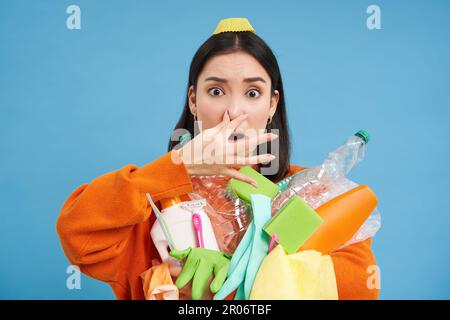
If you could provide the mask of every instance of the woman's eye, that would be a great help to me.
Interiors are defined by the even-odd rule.
[[[247,94],[248,94],[250,98],[256,98],[260,96],[260,92],[259,91],[255,89],[252,89],[248,91]]]
[[[219,96],[224,94],[222,90],[218,88],[212,88],[208,91],[211,95],[215,96]]]

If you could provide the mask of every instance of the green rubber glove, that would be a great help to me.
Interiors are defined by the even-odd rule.
[[[219,251],[201,248],[189,248],[187,249],[178,251],[173,249],[170,253],[170,256],[179,259],[187,258],[182,270],[175,283],[178,288],[181,289],[192,280],[192,298],[195,300],[199,300],[203,296],[206,285],[211,274],[214,272],[214,280],[211,282],[210,289],[212,293],[218,292],[221,288],[226,278],[230,261],[230,257],[224,253]]]

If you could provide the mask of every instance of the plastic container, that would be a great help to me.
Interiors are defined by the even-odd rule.
[[[353,236],[375,208],[378,202],[376,197],[369,187],[361,185],[344,193],[328,202],[316,209],[317,214],[322,218],[323,222],[315,232],[306,241],[299,250],[315,250],[324,254],[328,254],[344,245]]]
[[[363,160],[365,155],[365,147],[369,140],[369,135],[365,130],[361,130],[349,137],[343,145],[328,154],[322,165],[305,169],[287,179],[288,180],[283,182],[284,191],[279,193],[274,199],[272,209],[272,215],[276,214],[285,203],[295,194],[301,197],[311,208],[316,209],[333,199],[350,190],[358,187],[358,184],[348,179],[347,176],[354,166]],[[380,227],[381,224],[379,211],[375,208],[371,214],[355,233],[350,240],[341,247],[373,237]]]
[[[161,215],[170,235],[173,245],[176,250],[183,250],[189,247],[197,247],[197,239],[194,229],[192,216],[195,213],[201,216],[204,244],[205,249],[220,250],[212,228],[210,220],[208,216],[203,209],[205,202],[199,199],[198,201],[181,202],[180,198],[176,197],[174,198],[161,200]],[[166,237],[160,225],[160,221],[155,221],[150,232],[151,237],[160,256],[163,262],[173,262],[173,258],[169,254],[170,251]]]
[[[230,178],[218,175],[216,176],[193,176],[191,179],[193,186],[193,192],[188,194],[191,199],[205,199],[206,203],[204,210],[210,219],[220,250],[229,255],[233,254],[249,225],[252,218],[252,214],[250,209],[244,201],[240,199],[232,189],[227,187]]]

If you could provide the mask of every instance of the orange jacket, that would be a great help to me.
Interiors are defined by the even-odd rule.
[[[90,183],[81,185],[69,197],[64,204],[57,222],[57,230],[65,253],[71,264],[79,266],[81,271],[90,277],[109,283],[117,299],[145,299],[140,274],[151,267],[153,259],[160,257],[150,237],[150,230],[155,219],[144,193],[149,192],[155,203],[161,199],[182,195],[192,191],[192,183],[184,165],[172,162],[170,152],[156,160],[140,168],[133,165],[128,165],[116,171],[105,174],[97,178]],[[377,264],[370,248],[371,238],[331,254],[334,263],[339,299],[378,299],[378,289],[367,289],[366,282],[369,275],[367,271],[368,266]],[[301,167],[291,165],[289,175],[301,171]]]

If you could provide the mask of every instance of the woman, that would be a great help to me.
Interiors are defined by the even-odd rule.
[[[251,165],[275,183],[303,169],[289,164],[289,136],[283,86],[277,60],[268,46],[256,33],[246,19],[224,19],[219,24],[215,32],[197,51],[190,66],[188,89],[185,106],[175,129],[181,129],[195,137],[180,148],[175,148],[179,139],[170,139],[168,153],[140,168],[130,165],[104,175],[76,189],[63,205],[57,224],[57,229],[66,255],[71,263],[79,266],[82,272],[91,277],[108,283],[112,288],[117,299],[145,299],[140,275],[151,267],[158,255],[150,237],[150,230],[155,220],[144,193],[149,193],[155,202],[167,198],[184,195],[192,191],[192,182],[195,176],[219,175],[244,181],[256,185],[255,181],[237,171],[239,165]],[[340,299],[378,299],[378,290],[367,288],[367,267],[376,264],[370,248],[371,238],[331,254]],[[257,146],[269,143],[269,153],[253,155],[253,151],[263,152]],[[175,130],[174,138],[178,138],[180,130]],[[256,131],[265,133],[255,135],[247,134]]]

